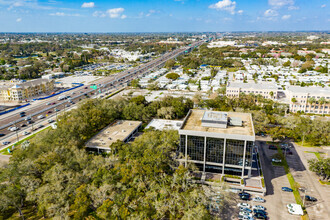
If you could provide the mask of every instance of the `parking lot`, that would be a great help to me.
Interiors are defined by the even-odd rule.
[[[280,189],[283,187],[287,187],[291,188],[283,166],[274,166],[271,162],[272,156],[278,151],[268,149],[268,145],[264,142],[259,141],[257,143],[260,155],[260,159],[267,189],[267,193],[265,197],[266,201],[264,205],[267,209],[269,219],[301,219],[300,217],[289,214],[287,210],[286,205],[290,203],[296,203],[294,196],[292,192],[285,192]],[[312,179],[301,160],[299,155],[294,147],[291,148],[292,154],[285,157],[290,168],[290,171],[294,178],[300,185],[300,187],[307,189],[306,195],[309,195],[317,198],[318,202],[305,202],[305,206],[307,210],[310,219],[328,219],[327,207],[321,196],[317,185],[314,184]],[[304,196],[304,192],[300,192],[300,196]]]

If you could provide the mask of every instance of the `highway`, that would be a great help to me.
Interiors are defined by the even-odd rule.
[[[28,106],[18,110],[0,116],[0,134],[4,134],[4,136],[0,137],[0,149],[5,147],[2,143],[10,137],[17,136],[16,134],[20,134],[19,136],[24,135],[22,134],[28,127],[30,132],[33,129],[34,124],[40,121],[45,121],[51,117],[53,117],[70,107],[76,106],[78,102],[86,98],[98,95],[100,90],[105,96],[111,92],[113,92],[126,85],[131,81],[142,76],[149,73],[154,69],[160,67],[165,64],[166,61],[174,58],[188,50],[200,45],[205,41],[200,41],[194,43],[189,46],[186,46],[167,53],[147,63],[125,71],[94,81],[93,83],[99,87],[95,90],[86,85],[44,100],[40,100],[33,102]],[[63,100],[57,100],[61,96],[70,96],[73,103],[69,103],[69,99]],[[9,127],[15,127],[20,128],[18,132],[8,130]],[[32,124],[27,124],[26,117],[32,117]],[[25,112],[25,116],[21,117],[20,112]],[[42,115],[46,118],[40,119],[37,118]]]

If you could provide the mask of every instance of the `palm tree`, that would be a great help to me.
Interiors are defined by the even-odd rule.
[[[310,104],[309,111],[310,114],[311,105],[316,102],[316,99],[314,97],[310,97],[311,98],[308,98],[307,102]]]
[[[291,100],[294,104],[295,102],[296,104],[297,100],[296,98],[292,98]]]
[[[324,114],[324,110],[326,102],[326,101],[325,97],[321,97],[318,101],[320,105],[323,105],[322,112],[322,117]]]
[[[272,92],[271,90],[270,93],[269,93],[271,97],[272,99],[274,95],[274,94],[273,90]]]

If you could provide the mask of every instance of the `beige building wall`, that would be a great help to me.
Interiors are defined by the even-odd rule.
[[[290,111],[295,113],[299,111],[307,113],[320,114],[330,114],[330,88],[328,87],[323,88],[321,87],[304,87],[292,86],[287,89],[288,91],[288,97],[290,101]],[[312,99],[316,100],[312,103],[308,101]],[[322,102],[322,97],[324,101]]]
[[[37,96],[43,93],[48,92],[54,90],[54,82],[53,80],[41,79],[36,79],[38,80],[33,80],[26,82],[14,85],[13,84],[11,85],[0,87],[0,100],[5,101],[21,101],[27,99],[31,97]]]
[[[278,95],[278,90],[276,85],[272,83],[261,83],[257,84],[253,83],[230,83],[226,88],[226,96],[229,97],[235,97],[239,98],[241,92],[242,93],[249,94],[251,93],[255,95],[260,95],[268,99],[277,99]]]

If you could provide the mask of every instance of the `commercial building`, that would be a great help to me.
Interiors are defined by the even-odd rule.
[[[234,175],[244,177],[246,176],[251,177],[252,155],[255,139],[253,123],[251,114],[247,113],[210,111],[204,110],[190,110],[179,130],[180,139],[180,143],[178,151],[179,156],[178,160],[186,165],[189,162],[195,163],[201,172],[207,172]]]
[[[178,120],[172,120],[158,119],[154,119],[147,125],[148,126],[144,129],[153,128],[157,130],[179,130],[182,124],[182,121]]]
[[[88,150],[100,152],[110,152],[111,148],[110,147],[112,143],[114,143],[119,140],[125,142],[129,142],[138,131],[142,124],[142,122],[138,121],[128,121],[124,120],[122,121],[117,121],[108,126],[92,138],[87,142],[86,147]]]
[[[289,86],[287,89],[287,94],[290,101],[290,111],[293,112],[297,112],[299,111],[307,113],[320,114],[330,114],[330,89],[329,87],[325,87],[323,88],[318,86],[308,87],[293,86]]]
[[[226,90],[226,96],[229,97],[235,97],[239,98],[240,94],[242,93],[249,94],[251,93],[255,95],[260,95],[265,98],[272,99],[277,99],[278,95],[278,86],[274,83],[269,83],[265,82],[259,83],[248,83],[232,82],[227,85]]]
[[[31,80],[26,82],[16,83],[9,83],[4,85],[0,85],[0,100],[5,101],[21,101],[27,99],[31,97],[37,96],[43,93],[45,93],[53,90],[54,88],[54,82],[53,80],[43,79],[34,79],[36,80]]]

